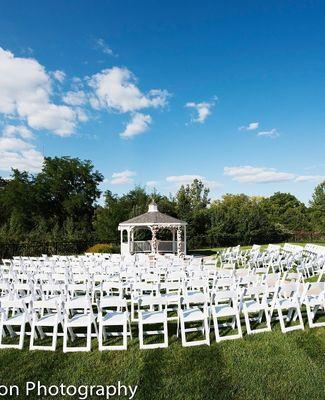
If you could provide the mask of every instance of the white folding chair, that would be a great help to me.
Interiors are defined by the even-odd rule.
[[[214,294],[213,299],[213,305],[210,306],[212,316],[215,333],[216,341],[219,342],[223,340],[237,339],[242,337],[242,333],[238,303],[238,296],[237,291],[229,290],[223,291],[218,291]],[[225,336],[220,336],[220,329],[218,329],[222,327],[230,328],[233,330],[237,329],[237,333]],[[228,318],[230,317],[232,318],[232,322],[220,322],[217,320]]]
[[[43,350],[54,351],[56,350],[58,331],[59,325],[63,323],[61,304],[62,300],[56,297],[51,299],[32,301],[32,322],[31,327],[30,346],[30,350]],[[48,336],[52,336],[52,341],[51,345],[35,345],[34,343],[37,331],[39,332],[41,340]],[[46,332],[46,334],[42,328],[53,328],[51,333]]]
[[[127,301],[119,296],[111,296],[109,297],[103,297],[98,303],[98,315],[97,319],[99,327],[98,341],[99,345],[99,351],[108,350],[127,350],[127,340],[128,336],[132,337],[131,327],[129,315],[127,307]],[[104,345],[103,340],[108,336],[122,336],[123,341],[122,345]],[[108,330],[113,327],[122,327],[122,330],[116,331]]]
[[[179,319],[181,334],[182,342],[182,346],[187,347],[191,346],[204,345],[202,344],[210,345],[209,328],[209,321],[208,304],[209,300],[207,295],[201,292],[202,293],[191,294],[190,296],[184,295],[181,300],[181,304],[184,308],[180,308],[179,313]],[[187,340],[186,333],[198,332],[202,332],[203,338],[196,340]],[[198,327],[186,327],[186,324],[194,324],[200,323]]]
[[[167,317],[166,300],[160,296],[140,296],[138,300],[139,312],[138,324],[139,330],[139,337],[140,349],[164,348],[168,347],[168,324]],[[155,336],[163,334],[163,342],[149,343],[151,344],[144,343],[144,336]],[[153,326],[158,326],[163,328],[152,330]],[[149,329],[145,328],[149,325]]]
[[[284,283],[280,285],[276,298],[275,303],[274,309],[276,309],[278,313],[282,333],[299,329],[304,329],[304,325],[301,312],[300,305],[299,297],[300,291],[300,282],[294,282],[292,283]],[[294,317],[298,317],[299,323],[295,325],[286,326],[285,322],[289,323],[291,321],[293,322]],[[284,311],[288,312],[284,315]]]
[[[268,308],[268,301],[267,303],[268,293],[266,285],[256,285],[250,286],[244,289],[242,295],[240,304],[240,308],[244,315],[247,333],[248,334],[260,333],[262,332],[271,331],[271,321]],[[256,322],[257,324],[261,324],[263,319],[263,314],[265,317],[266,327],[252,329],[251,322]]]
[[[315,322],[319,310],[323,315],[325,311],[325,282],[315,282],[309,284],[306,291],[304,295],[304,299],[303,301],[306,307],[308,321],[310,328],[316,327],[320,327],[325,326],[325,321],[321,322]]]
[[[24,341],[26,326],[30,321],[28,313],[24,300],[10,300],[6,299],[1,301],[1,310],[0,333],[0,348],[10,348],[23,349]],[[5,328],[7,328],[12,339],[13,338],[19,335],[19,344],[4,344],[3,339],[6,335]],[[20,327],[19,332],[14,331],[14,327]]]
[[[80,296],[80,298],[76,297],[71,300],[67,300],[65,304],[64,311],[65,315],[64,316],[63,343],[63,352],[83,352],[91,350],[92,326],[94,326],[95,330],[95,336],[99,337],[98,336],[97,326],[95,321],[95,317],[93,313],[92,308],[91,301],[89,296]],[[73,343],[77,337],[86,337],[86,346],[81,347],[73,346],[68,346],[68,331],[70,335]],[[86,333],[76,333],[72,330],[76,328],[86,328]]]

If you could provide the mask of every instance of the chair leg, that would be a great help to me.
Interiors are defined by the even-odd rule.
[[[51,351],[55,351],[56,349],[57,343],[58,327],[58,323],[54,326],[53,333],[53,337]]]
[[[99,330],[98,341],[99,351],[102,351],[103,349],[103,328],[101,320],[99,323]]]
[[[217,318],[215,315],[213,318],[213,322],[215,334],[216,342],[220,342],[222,340],[219,332],[219,328]]]
[[[131,340],[132,340],[133,336],[132,338],[132,334],[131,323],[129,319],[128,318],[128,322],[129,332]]]
[[[127,329],[128,331],[127,326],[127,320],[126,320],[123,325],[123,347],[126,351],[127,347],[127,333],[128,335]]]
[[[206,340],[206,344],[210,346],[210,333],[208,319],[209,318],[205,318],[204,321],[204,327]]]
[[[93,324],[95,328],[95,332],[97,339],[99,335],[98,331],[98,328],[96,323],[94,320]]]
[[[1,320],[0,325],[0,349],[2,346],[2,339],[6,336],[5,334],[3,322]]]
[[[66,325],[66,324],[65,322],[63,329],[63,352],[67,352],[68,348],[67,341],[68,343],[68,329]]]
[[[143,349],[144,344],[143,331],[143,326],[141,318],[140,318],[138,323],[139,333],[139,341],[140,349]]]
[[[30,343],[29,349],[32,350],[34,349],[35,332],[35,324],[33,320],[31,328]]]
[[[20,328],[20,334],[19,345],[19,349],[22,350],[23,348],[24,343],[25,331],[25,323],[23,323]]]
[[[164,347],[168,347],[168,325],[167,321],[164,321]]]
[[[92,323],[90,323],[87,327],[87,338],[86,351],[91,351],[91,335],[92,327]]]
[[[186,334],[185,329],[185,323],[183,319],[181,317],[180,322],[180,328],[181,334],[182,346],[187,346]]]
[[[244,311],[244,315],[246,328],[247,334],[251,334],[251,330],[249,316],[247,311],[245,309]]]

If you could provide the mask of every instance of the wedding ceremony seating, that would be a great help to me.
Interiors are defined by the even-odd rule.
[[[141,349],[167,347],[172,340],[180,340],[183,346],[209,345],[212,337],[217,341],[240,339],[245,334],[259,334],[273,329],[277,323],[283,333],[295,330],[303,330],[306,324],[311,328],[324,327],[325,297],[324,266],[325,262],[324,247],[308,243],[305,247],[288,244],[282,246],[269,244],[263,252],[260,245],[255,245],[249,250],[241,250],[240,246],[224,249],[215,259],[192,256],[138,254],[132,255],[89,253],[78,255],[43,255],[39,257],[16,257],[2,260],[0,268],[0,349],[9,347],[23,349],[26,337],[29,337],[29,350],[55,351],[63,343],[63,352],[88,351],[97,346],[100,351],[127,350],[132,338],[137,338]]]

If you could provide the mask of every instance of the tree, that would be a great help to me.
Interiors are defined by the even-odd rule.
[[[34,177],[25,172],[21,172],[15,169],[13,169],[11,178],[6,180],[2,179],[1,182],[0,198],[1,220],[2,225],[7,224],[10,228],[8,233],[11,238],[15,236],[20,239],[24,232],[32,230],[35,226],[34,220],[35,210],[35,204],[37,200],[34,188]]]
[[[198,247],[205,242],[205,237],[209,221],[208,212],[206,212],[208,206],[210,202],[209,196],[209,190],[200,180],[196,179],[189,185],[182,185],[176,195],[175,199],[176,207],[175,207],[178,217],[188,223],[187,235],[188,239],[189,247]]]
[[[310,212],[312,221],[312,225],[315,230],[323,234],[325,233],[325,180],[316,187],[312,196],[312,199],[310,203]]]
[[[243,244],[264,243],[281,240],[282,236],[279,236],[274,226],[271,222],[265,209],[262,205],[263,199],[255,197],[250,197],[243,194],[236,195],[226,194],[221,199],[213,202],[210,209],[211,227],[208,232],[212,244],[228,246],[238,244]]]
[[[300,202],[293,194],[277,192],[268,198],[262,200],[261,204],[268,214],[271,222],[278,225],[279,229],[284,232],[291,233],[301,230],[310,230],[310,225],[307,210],[307,208],[304,203]]]
[[[98,188],[99,183],[103,181],[103,177],[98,171],[94,171],[94,166],[89,160],[83,161],[77,158],[63,157],[57,157],[53,158],[45,158],[44,164],[42,170],[35,178],[35,190],[38,200],[38,213],[50,222],[49,223],[53,228],[56,223],[61,227],[69,220],[69,224],[75,226],[75,228],[86,232],[91,230],[91,225],[94,212],[96,206],[95,203],[100,196],[100,192]]]

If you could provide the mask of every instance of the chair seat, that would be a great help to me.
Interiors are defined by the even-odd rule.
[[[214,307],[215,312],[217,317],[221,317],[225,316],[234,315],[238,312],[237,311],[234,307],[230,306],[227,304],[219,304]]]
[[[312,297],[314,298],[309,298],[308,300],[308,304],[313,307],[318,306],[320,306],[325,307],[325,301],[324,297]]]
[[[203,312],[198,308],[188,308],[190,309],[183,310],[182,314],[181,314],[184,321],[186,322],[197,321],[201,321],[205,319],[205,316]]]
[[[168,303],[178,303],[180,299],[180,295],[173,293],[165,293],[167,294],[162,294],[161,297],[163,297],[167,302]]]
[[[37,320],[35,323],[36,326],[54,326],[56,325],[58,320],[57,318],[57,314],[55,313],[49,313],[51,314],[47,314]]]
[[[162,323],[165,321],[165,315],[164,311],[146,311],[141,313],[142,317],[142,321],[147,324]]]
[[[124,324],[127,319],[125,314],[126,313],[122,312],[112,311],[114,312],[109,312],[105,315],[102,318],[101,323],[104,325],[120,325]]]
[[[296,301],[292,299],[281,299],[277,301],[277,306],[281,308],[286,309],[294,307],[297,307],[298,305]]]
[[[258,312],[264,309],[265,307],[265,306],[260,304],[258,301],[254,300],[246,300],[243,305],[244,309],[245,309],[249,312]]]
[[[11,317],[4,321],[4,325],[20,325],[24,324],[24,319],[26,322],[26,314],[24,313],[17,313],[17,314]]]
[[[89,321],[93,322],[93,319],[92,319],[90,314],[77,314],[72,317],[73,318],[68,319],[67,325],[71,327],[86,326],[89,324]]]

